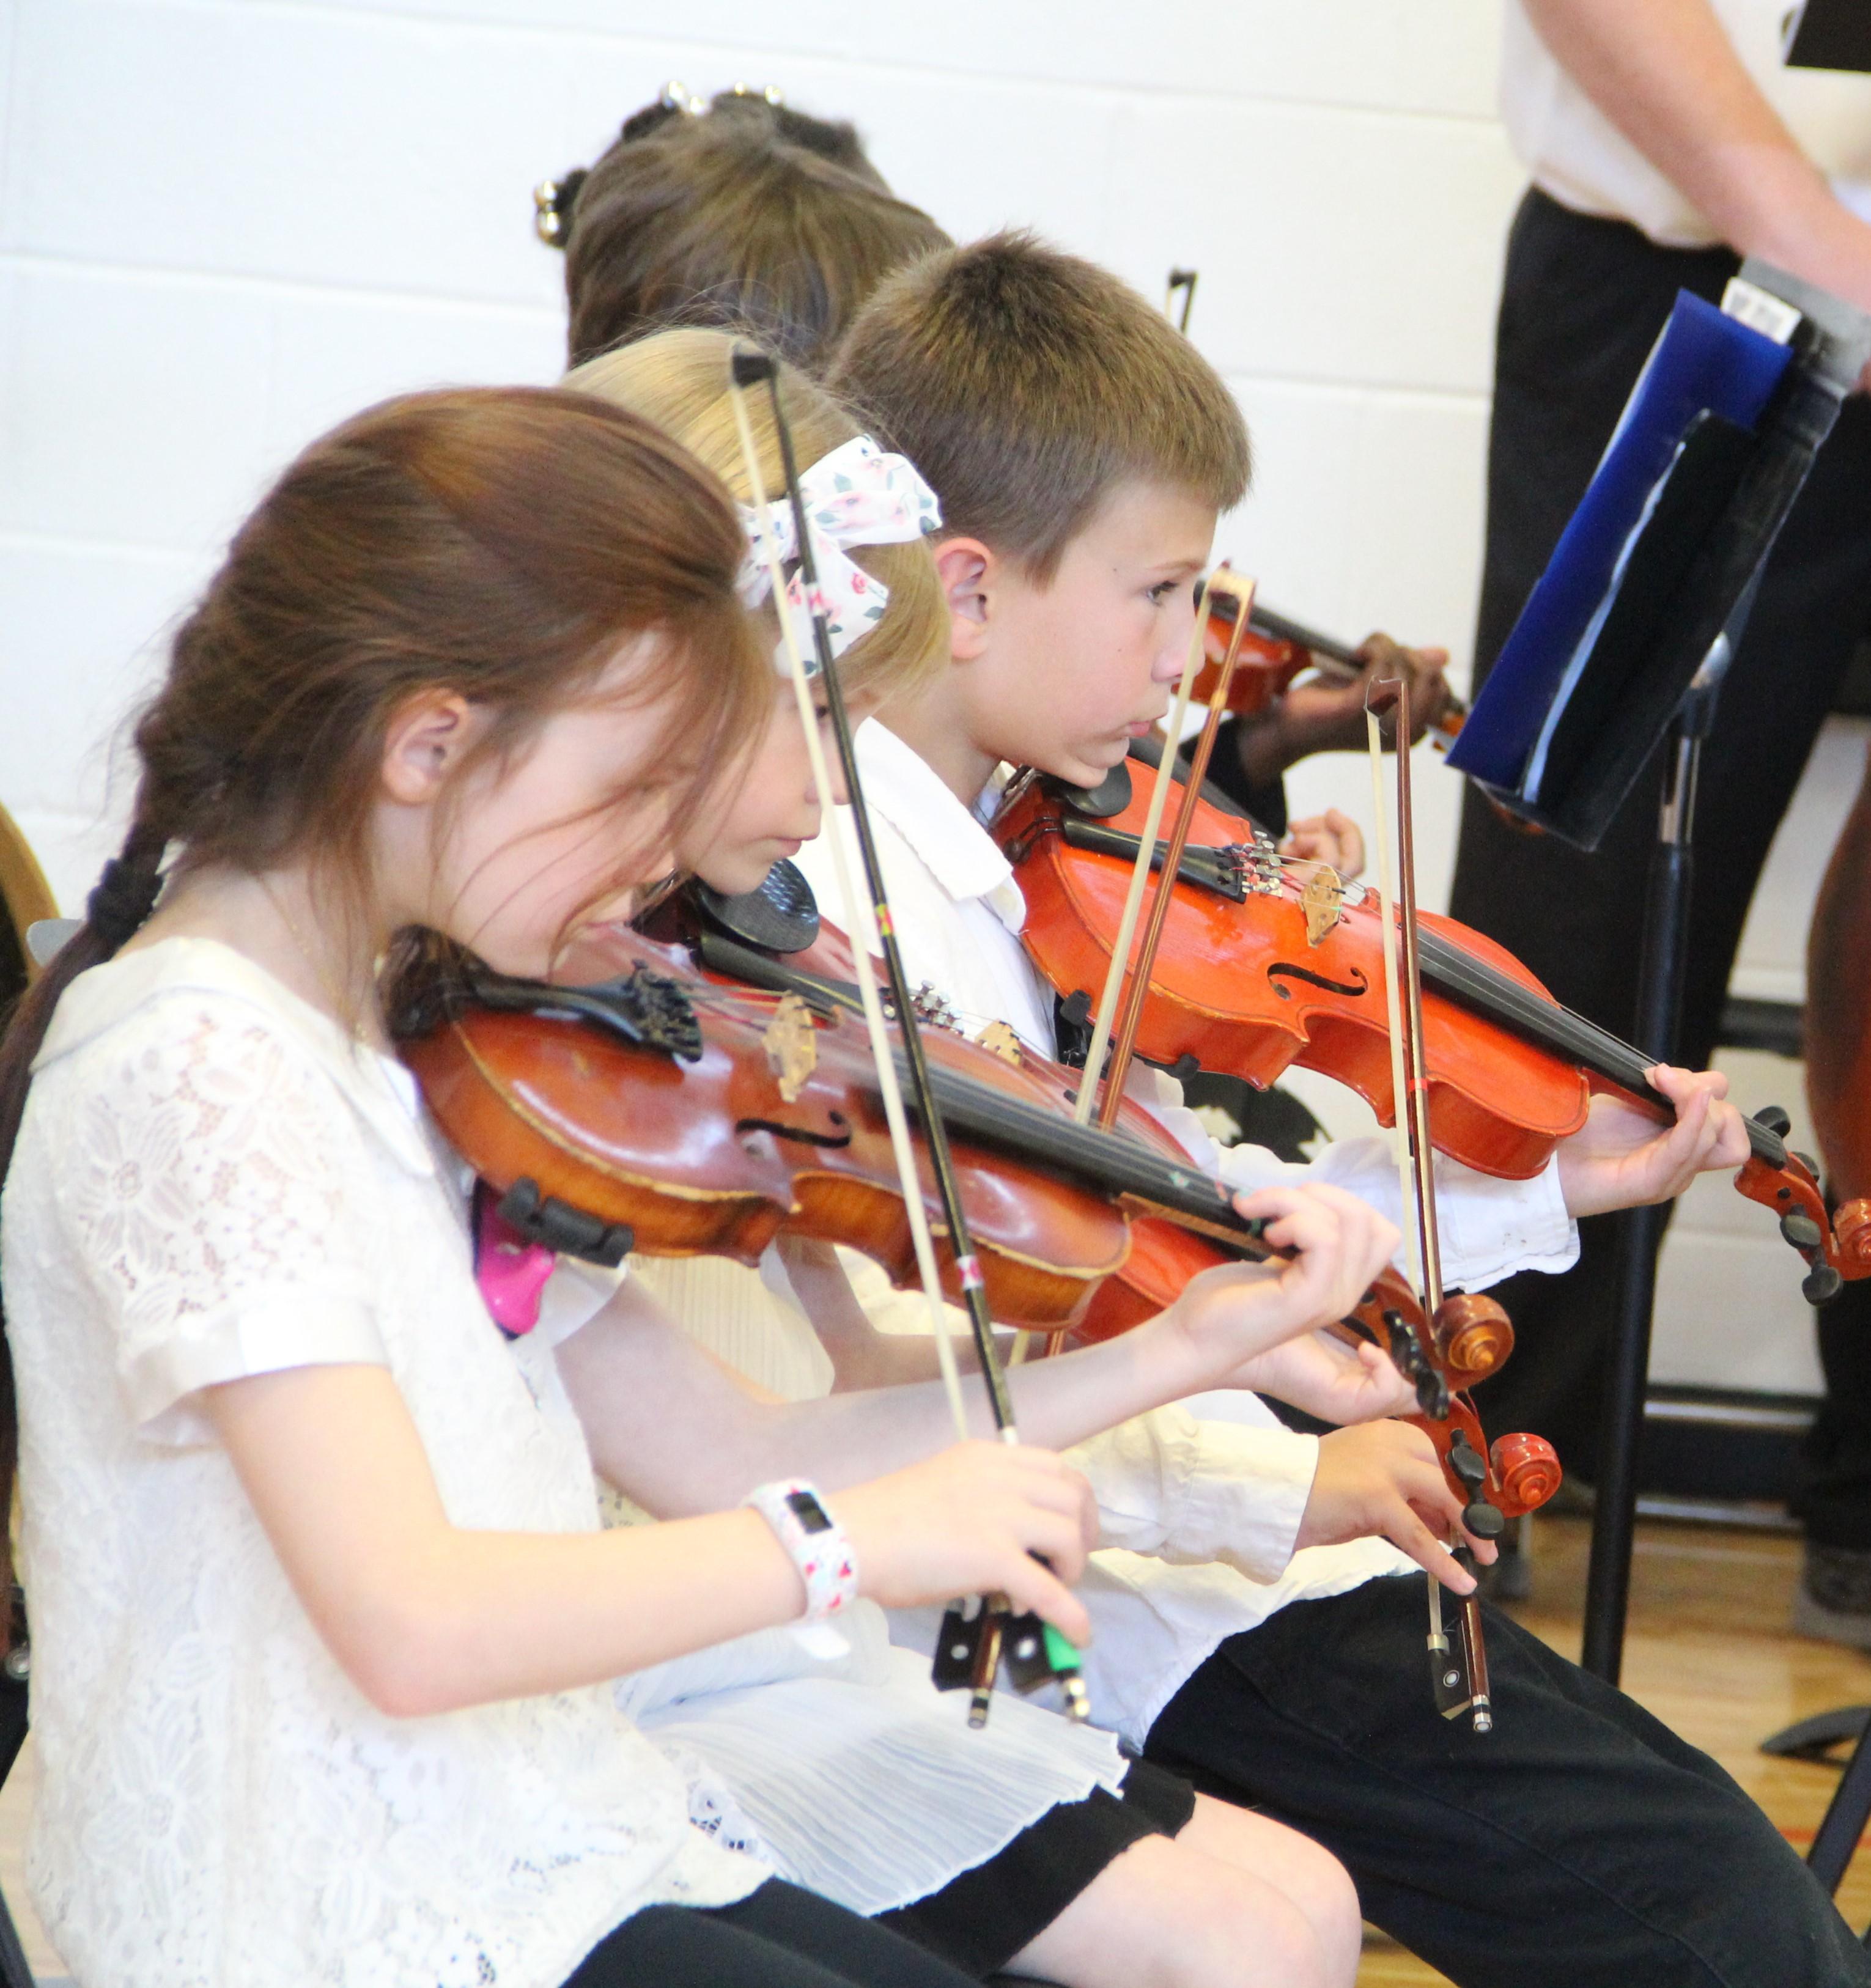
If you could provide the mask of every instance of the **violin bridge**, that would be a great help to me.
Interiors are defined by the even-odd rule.
[[[1320,864],[1302,888],[1300,902],[1305,918],[1308,944],[1317,947],[1337,925],[1343,915],[1345,888],[1342,878],[1330,865]]]
[[[789,1105],[796,1101],[817,1066],[816,1032],[810,1009],[800,996],[790,992],[782,996],[764,1033],[763,1043],[782,1100]]]
[[[974,1039],[978,1044],[1017,1067],[1023,1064],[1023,1053],[1019,1037],[1009,1025],[1000,1019],[989,1022]]]

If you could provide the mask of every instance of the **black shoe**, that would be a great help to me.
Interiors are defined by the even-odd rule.
[[[1871,1550],[1830,1547],[1810,1540],[1806,1543],[1802,1576],[1792,1604],[1791,1624],[1797,1633],[1871,1652]]]

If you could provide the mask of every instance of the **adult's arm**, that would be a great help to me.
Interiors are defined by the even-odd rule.
[[[1548,49],[1605,117],[1704,215],[1735,250],[1766,259],[1871,311],[1871,227],[1842,205],[1750,75],[1706,0],[1522,0],[1528,18]]]

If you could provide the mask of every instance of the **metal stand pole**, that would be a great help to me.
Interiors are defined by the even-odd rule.
[[[1667,1219],[1668,1203],[1630,1209],[1619,1223],[1619,1270],[1602,1411],[1582,1658],[1582,1667],[1614,1685],[1619,1682],[1626,1626],[1637,1493],[1637,1466],[1646,1399],[1656,1266]],[[1693,823],[1701,749],[1712,726],[1720,682],[1731,653],[1726,634],[1718,636],[1679,709],[1665,749],[1668,755],[1656,848],[1652,858],[1639,976],[1635,1042],[1656,1062],[1672,1060],[1678,1038],[1693,865]]]
[[[1815,1836],[1806,1859],[1809,1868],[1829,1893],[1835,1893],[1853,1857],[1871,1809],[1871,1727],[1856,1745],[1830,1804]]]

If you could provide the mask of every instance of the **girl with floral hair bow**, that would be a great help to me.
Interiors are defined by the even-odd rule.
[[[792,1879],[877,1919],[970,1973],[1030,1973],[1078,1988],[1152,1977],[1176,1984],[1348,1984],[1358,1951],[1356,1901],[1338,1865],[1285,1827],[1203,1801],[1179,1778],[1123,1759],[1111,1737],[1005,1695],[984,1731],[966,1728],[961,1701],[933,1692],[927,1658],[889,1645],[881,1612],[865,1607],[840,1620],[849,1648],[828,1660],[782,1635],[755,1638],[624,1681],[619,1695],[628,1712],[692,1770],[698,1762],[724,1793],[716,1828],[768,1855]],[[884,450],[832,397],[783,364],[780,380],[841,679],[852,722],[947,668],[949,616],[924,538],[939,521],[935,498],[911,463]],[[828,1393],[840,1331],[868,1333],[832,1252],[804,1245],[753,1271],[720,1259],[637,1261],[631,1271],[687,1334],[763,1391],[797,1401]],[[789,505],[753,511],[727,385],[730,336],[682,329],[621,347],[571,373],[566,384],[648,417],[718,474],[740,502],[753,551],[743,598],[766,603],[762,533],[776,530],[783,563],[797,553]],[[749,891],[797,843],[764,833],[777,825],[809,840],[818,820],[791,683],[776,676],[773,724],[725,819],[682,853],[684,866],[722,892]],[[780,454],[765,396],[748,405],[768,490],[781,488]]]
[[[741,597],[749,607],[758,607],[770,596],[770,560],[776,555],[787,573],[787,611],[794,620],[801,654],[815,658],[811,621],[814,611],[824,611],[834,658],[882,623],[889,600],[889,588],[851,558],[845,549],[915,542],[935,532],[942,519],[935,495],[907,458],[881,450],[870,435],[858,434],[800,472],[800,488],[817,553],[817,594],[808,600],[799,580],[796,522],[790,500],[781,496],[760,510],[743,505],[750,542],[749,563],[742,573]]]

